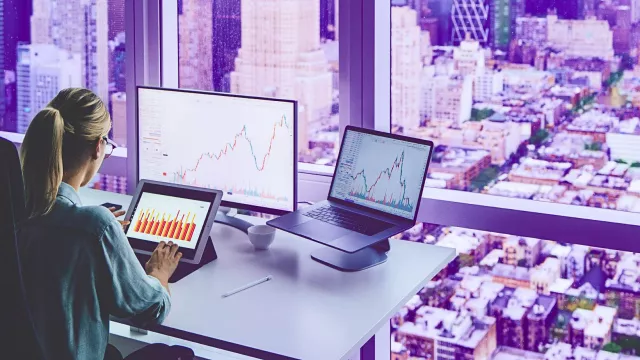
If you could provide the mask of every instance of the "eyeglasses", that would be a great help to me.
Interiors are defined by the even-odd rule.
[[[105,143],[105,159],[110,157],[115,149],[117,148],[117,145],[111,140],[105,136],[101,138]]]

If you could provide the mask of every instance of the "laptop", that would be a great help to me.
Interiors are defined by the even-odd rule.
[[[315,204],[269,221],[268,225],[348,253],[352,253],[387,239],[415,225],[424,186],[433,148],[431,141],[347,126],[344,135],[327,200]]]

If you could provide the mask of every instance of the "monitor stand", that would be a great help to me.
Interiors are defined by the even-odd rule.
[[[382,263],[387,260],[387,252],[390,251],[390,241],[387,239],[353,253],[349,253],[329,247],[324,247],[311,253],[311,257],[315,260],[323,264],[342,271],[351,272],[360,271]]]
[[[255,225],[242,219],[237,218],[226,214],[222,212],[217,212],[215,219],[215,222],[233,227],[245,233],[248,233],[248,228]]]

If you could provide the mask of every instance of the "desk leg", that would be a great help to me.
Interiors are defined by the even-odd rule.
[[[375,346],[375,336],[374,334],[360,349],[360,360],[375,360],[376,347]]]

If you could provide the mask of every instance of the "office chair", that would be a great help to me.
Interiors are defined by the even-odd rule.
[[[25,290],[23,286],[17,239],[16,233],[18,224],[25,219],[26,215],[23,183],[19,158],[16,147],[11,141],[0,137],[0,249],[2,256],[0,263],[0,279],[2,279],[3,299],[3,308],[0,317],[0,358],[13,359],[45,359],[37,339],[30,312],[26,304]]]

